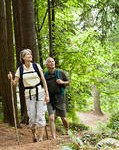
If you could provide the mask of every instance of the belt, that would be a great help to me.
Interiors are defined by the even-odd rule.
[[[38,86],[42,84],[40,83],[39,83],[34,86],[24,87],[24,89],[29,89],[29,92],[30,100],[32,100],[31,95],[31,89],[37,88],[36,89],[36,101],[38,101]]]

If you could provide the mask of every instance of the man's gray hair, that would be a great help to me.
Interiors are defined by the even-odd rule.
[[[51,58],[52,59],[54,60],[55,59],[51,57],[48,57],[45,62],[46,66]]]

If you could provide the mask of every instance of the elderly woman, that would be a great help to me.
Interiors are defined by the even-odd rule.
[[[19,67],[18,68],[16,72],[14,80],[11,73],[8,74],[8,78],[11,79],[12,82],[15,87],[17,83],[18,83],[20,78],[22,78],[22,80],[24,87],[25,101],[26,99],[27,112],[29,119],[29,127],[31,128],[33,135],[33,141],[35,142],[43,140],[44,126],[45,128],[46,122],[45,117],[46,107],[46,103],[49,102],[49,96],[47,86],[42,69],[40,65],[35,63],[32,63],[32,53],[30,49],[25,49],[20,52],[20,58],[22,65]],[[39,137],[38,132],[40,129],[40,135]]]

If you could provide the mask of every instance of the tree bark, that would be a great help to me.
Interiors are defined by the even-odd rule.
[[[96,85],[93,85],[92,94],[94,102],[94,113],[97,115],[103,115],[102,110],[101,112],[100,101],[100,94],[99,90],[98,90]]]
[[[23,38],[22,42],[23,46],[23,48],[27,48],[31,49],[33,53],[33,57],[34,61],[38,62],[36,61],[38,61],[38,53],[36,43],[36,36],[35,25],[34,10],[33,0],[21,0],[21,18],[22,28],[21,32],[23,36],[22,38]]]
[[[16,47],[17,63],[17,67],[21,64],[19,60],[19,55],[20,51],[26,48],[31,49],[33,53],[33,61],[37,62],[38,58],[38,52],[36,42],[36,36],[35,25],[34,12],[34,8],[33,1],[31,0],[13,0],[13,6],[15,27],[15,35]],[[19,86],[20,94],[21,113],[22,121],[23,123],[27,123],[28,119],[26,107],[26,104],[24,94],[23,88],[20,82]]]
[[[0,77],[1,93],[0,91],[2,98],[3,109],[4,117],[4,122],[8,123],[12,125],[14,124],[13,110],[12,107],[11,94],[10,81],[9,83],[7,75],[8,73],[10,68],[9,61],[8,63],[9,58],[8,47],[12,46],[12,43],[9,42],[8,39],[9,36],[6,35],[11,32],[10,30],[13,30],[10,28],[10,24],[9,21],[11,20],[7,20],[8,18],[6,20],[6,12],[10,19],[10,1],[7,1],[6,5],[4,0],[0,0],[0,69]],[[7,12],[4,11],[7,10]],[[10,31],[8,32],[7,32],[8,30]],[[9,27],[8,29],[6,28]],[[6,22],[7,21],[9,22]]]
[[[35,0],[34,4],[35,3],[34,9],[35,15],[35,22],[38,24],[35,25],[36,29],[36,34],[37,42],[39,53],[39,58],[38,59],[40,60],[40,64],[43,70],[44,66],[43,63],[42,50],[42,45],[41,36],[41,32],[40,32],[43,26],[45,18],[46,18],[46,13],[47,13],[46,11],[45,16],[43,20],[42,24],[40,24],[39,17],[40,10],[39,9],[39,2],[38,4],[37,0]]]
[[[21,0],[13,0],[13,8],[14,24],[15,37],[16,51],[16,55],[17,67],[21,65],[21,63],[19,57],[20,59],[20,52],[23,48],[23,43],[22,45],[23,41],[22,43],[23,40],[22,31],[21,14]],[[27,113],[25,100],[23,88],[21,85],[22,85],[20,81],[19,83],[19,94],[20,98],[21,114],[21,122],[23,123],[27,123],[28,118]]]
[[[17,65],[15,66],[19,66],[21,64],[20,61],[19,57],[20,55],[20,51],[23,49],[22,44],[22,40],[21,25],[21,0],[12,0],[13,2],[12,1],[13,7],[13,12],[14,26],[15,40],[16,54],[16,63]]]
[[[53,57],[53,53],[52,44],[52,29],[51,16],[51,8],[50,10],[51,6],[50,0],[48,0],[48,19],[49,33],[49,53],[50,57]]]

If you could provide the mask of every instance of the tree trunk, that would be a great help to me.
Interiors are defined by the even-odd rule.
[[[13,2],[12,1],[13,7],[13,11],[14,25],[15,40],[16,52],[16,63],[18,67],[21,63],[20,62],[19,55],[20,57],[20,52],[23,48],[22,45],[22,41],[21,26],[21,0],[12,0]]]
[[[17,68],[20,65],[19,56],[20,51],[26,48],[28,48],[32,50],[33,54],[33,61],[37,62],[38,58],[38,53],[36,43],[36,36],[35,27],[34,16],[34,12],[33,1],[31,0],[13,0],[13,9],[14,13],[15,29],[15,37],[17,52],[16,50],[17,58]],[[27,123],[28,119],[26,108],[26,104],[24,94],[23,88],[20,83],[19,89],[20,91],[20,95],[21,113],[22,121],[23,123]]]
[[[10,62],[9,65],[9,69],[14,75],[14,65],[15,67],[14,63],[15,65],[14,60],[14,54],[13,39],[13,30],[12,25],[13,27],[12,23],[12,19],[11,4],[11,0],[6,0],[6,12],[7,16],[6,14],[7,28],[7,38],[10,40],[7,40],[8,50],[8,58],[10,59],[9,62]],[[17,105],[16,92],[16,88],[13,88],[14,97],[14,101],[15,107],[14,105],[16,112],[16,120],[18,124],[18,118],[17,109]],[[13,123],[14,125],[14,122]]]
[[[54,58],[56,63],[56,67],[59,67],[59,64],[58,55],[56,51],[57,51],[57,48],[55,42],[55,0],[53,0],[51,1],[52,7],[51,5],[52,11],[52,48],[53,58]]]
[[[101,110],[100,103],[100,94],[99,90],[98,90],[96,85],[93,85],[92,93],[94,102],[94,113],[97,115],[102,115],[103,114]]]
[[[35,62],[36,61],[37,63],[38,59],[38,53],[36,43],[36,37],[35,24],[34,13],[34,9],[33,0],[21,0],[21,18],[22,28],[21,32],[23,36],[22,39],[23,37],[22,43],[24,48],[28,48],[32,50],[33,54],[33,58]]]
[[[15,37],[16,49],[16,55],[17,67],[21,65],[20,58],[19,60],[20,56],[20,52],[23,48],[22,40],[23,42],[22,30],[21,15],[21,0],[13,0],[13,8],[14,24]],[[21,112],[21,122],[23,123],[27,123],[28,118],[27,113],[25,99],[24,94],[23,87],[21,87],[21,83],[19,83],[19,94],[20,98]]]
[[[51,17],[51,8],[50,10],[51,6],[50,0],[48,0],[48,19],[49,33],[49,54],[52,58],[53,57],[53,53],[52,44],[52,30]]]
[[[41,36],[41,32],[40,32],[42,28],[43,24],[46,17],[46,13],[44,18],[43,21],[42,25],[41,23],[40,25],[39,16],[40,11],[39,8],[39,2],[38,4],[37,0],[35,0],[34,4],[35,3],[34,9],[35,15],[35,22],[37,23],[36,26],[36,32],[37,42],[39,53],[39,58],[41,67],[44,68],[43,64],[42,51],[42,47]]]
[[[14,52],[13,41],[13,37],[12,22],[12,17],[11,13],[12,15],[11,10],[11,0],[5,0],[6,4],[6,12],[7,16],[6,14],[7,28],[7,38],[10,40],[7,40],[8,50],[8,54],[9,62],[11,63],[8,63],[10,71],[14,73]]]
[[[23,38],[22,40],[21,26],[22,28],[21,19],[21,0],[13,0],[13,9],[14,25],[15,38],[16,50],[16,59],[17,67],[21,65],[20,58],[19,60],[20,52],[23,48],[22,44]],[[24,123],[28,122],[26,121],[28,117],[27,114],[26,106],[25,103],[25,99],[23,90],[21,90],[22,89],[24,89],[20,86],[22,84],[19,84],[19,87],[21,87],[20,90],[18,90],[20,91],[19,95],[20,97],[21,113],[21,121]]]
[[[6,7],[7,9],[11,8],[10,5],[10,3],[5,4],[4,0],[0,0],[0,69],[1,67],[0,72],[0,77],[1,93],[0,91],[2,98],[3,108],[4,118],[4,122],[9,123],[12,125],[14,124],[13,110],[12,107],[11,95],[10,82],[8,80],[7,73],[8,75],[10,65],[9,64],[8,59],[9,61],[8,56],[9,56],[8,53],[8,44],[7,40],[8,42],[7,34],[8,34],[7,30],[11,30],[11,28],[7,29],[8,25],[7,27],[5,7],[5,6],[9,6],[7,7]],[[10,13],[10,10],[8,10],[7,13]],[[11,14],[7,14],[8,16]],[[3,54],[4,52],[4,56]]]

